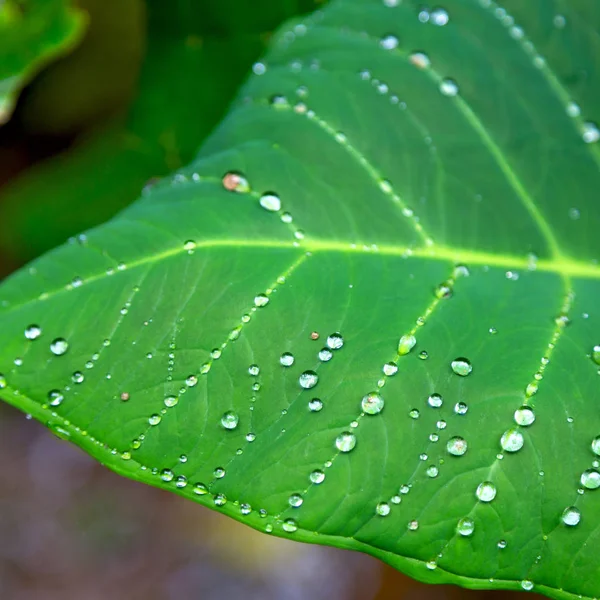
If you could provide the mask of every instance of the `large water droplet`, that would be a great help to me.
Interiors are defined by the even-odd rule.
[[[586,488],[591,490],[596,489],[600,487],[600,472],[594,469],[588,469],[582,473],[580,480],[582,485]]]
[[[295,360],[294,356],[290,353],[288,352],[284,352],[280,357],[279,361],[281,365],[285,367],[289,367],[293,365]]]
[[[178,397],[174,396],[166,396],[164,400],[164,404],[169,408],[176,406],[178,403]]]
[[[302,388],[306,389],[310,389],[316,386],[318,382],[318,374],[311,370],[307,370],[302,373],[299,377],[299,383]]]
[[[463,437],[456,436],[449,439],[447,443],[447,450],[451,455],[456,456],[463,456],[466,452],[468,448],[467,442]]]
[[[173,480],[174,476],[174,473],[169,469],[163,469],[160,474],[160,476],[161,480],[165,482],[169,482]]]
[[[269,298],[267,295],[263,294],[258,294],[254,299],[254,305],[259,308],[261,308],[265,306],[269,303]]]
[[[300,507],[303,503],[303,499],[301,495],[299,494],[293,494],[288,498],[288,502],[290,506],[296,508]]]
[[[61,338],[56,338],[51,342],[50,347],[51,352],[55,355],[58,356],[64,355],[67,351],[69,347],[68,343],[65,339]]]
[[[298,526],[297,522],[293,519],[289,518],[284,521],[282,525],[283,530],[288,533],[293,533],[297,531],[298,527]]]
[[[227,502],[227,498],[224,494],[220,493],[214,496],[213,501],[215,505],[220,507],[225,505]]]
[[[371,392],[363,397],[361,404],[363,410],[366,414],[373,415],[380,413],[383,409],[384,405],[384,400],[380,394],[376,392]]]
[[[309,478],[312,484],[319,484],[323,482],[325,478],[325,475],[323,471],[319,470],[315,470],[310,474]]]
[[[434,478],[438,476],[439,472],[438,466],[432,465],[426,469],[426,475],[431,478]]]
[[[449,20],[449,16],[447,12],[443,8],[438,8],[431,12],[429,21],[435,25],[439,26],[443,26],[447,24]]]
[[[398,371],[398,366],[393,362],[389,362],[384,365],[382,369],[384,374],[389,377],[395,375]]]
[[[573,506],[570,506],[565,509],[562,514],[561,519],[564,524],[568,526],[576,526],[580,522],[581,518],[580,510]]]
[[[516,410],[514,414],[514,419],[517,424],[523,426],[530,426],[535,420],[535,414],[531,407],[523,406]]]
[[[268,193],[261,196],[259,202],[261,206],[265,209],[269,211],[276,212],[281,209],[281,201],[279,197],[272,193]]]
[[[330,361],[333,356],[333,355],[332,351],[328,348],[324,348],[319,351],[318,356],[319,360],[322,362],[326,362]]]
[[[42,328],[37,325],[33,325],[33,324],[26,328],[24,334],[27,340],[35,340],[39,338],[42,332]]]
[[[503,450],[510,452],[517,452],[522,448],[524,444],[524,440],[523,436],[515,427],[506,431],[501,437],[500,444]]]
[[[381,502],[377,504],[376,509],[376,514],[380,516],[386,516],[390,514],[391,510],[391,509],[388,503],[385,502]]]
[[[248,371],[249,375],[254,376],[255,376],[259,375],[260,371],[259,365],[253,364],[249,366]]]
[[[416,339],[414,335],[408,334],[410,335],[404,335],[400,338],[398,346],[398,354],[402,355],[406,355],[413,349],[416,344]]]
[[[152,426],[156,426],[161,422],[162,418],[159,414],[152,414],[148,419],[148,423]]]
[[[337,350],[341,348],[344,344],[344,340],[342,335],[338,332],[328,335],[326,342],[327,347],[333,350]]]
[[[460,519],[457,525],[456,529],[457,533],[461,535],[466,537],[472,535],[474,531],[475,525],[473,520],[469,517],[465,517]]]
[[[453,372],[458,375],[464,377],[468,376],[472,371],[472,366],[469,360],[460,356],[451,362],[451,367]]]
[[[313,412],[318,412],[322,410],[323,406],[323,404],[321,400],[317,398],[314,398],[309,401],[308,405],[309,409]]]
[[[344,453],[352,451],[356,445],[356,439],[355,435],[349,432],[344,432],[338,436],[335,441],[335,445],[339,451]]]
[[[459,402],[455,404],[454,409],[455,414],[462,415],[466,414],[468,411],[468,407],[467,403]]]
[[[491,482],[487,481],[481,483],[477,488],[476,493],[476,497],[482,502],[491,502],[496,496],[497,491],[495,485]]]
[[[235,429],[238,425],[239,421],[239,417],[237,413],[233,411],[226,411],[221,418],[221,424],[225,429],[230,430]]]
[[[441,395],[437,393],[434,393],[429,396],[427,401],[428,405],[434,408],[439,408],[441,407],[443,403],[443,399]]]
[[[204,495],[208,493],[208,489],[207,486],[201,483],[196,483],[193,488],[193,490],[194,494],[199,495]]]

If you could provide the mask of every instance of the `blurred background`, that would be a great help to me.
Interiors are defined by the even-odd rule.
[[[272,31],[284,20],[319,8],[315,0],[80,0],[71,7],[77,20],[72,37],[56,55],[43,61],[16,87],[17,105],[0,113],[0,255],[0,279],[74,234],[105,221],[136,198],[144,184],[189,162],[201,142],[224,115],[236,91],[267,44]],[[0,403],[0,599],[5,600],[189,600],[401,600],[478,600],[536,598],[532,594],[469,591],[452,586],[423,586],[366,555],[272,538],[173,494],[121,478],[15,410]],[[19,44],[19,36],[32,21],[32,31],[43,36],[49,17],[43,13],[35,24],[35,4],[63,5],[67,0],[0,0],[0,97],[2,90],[2,66],[32,47],[31,40]]]

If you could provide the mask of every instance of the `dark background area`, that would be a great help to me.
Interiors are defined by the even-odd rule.
[[[24,89],[12,119],[0,129],[0,279],[73,234],[104,221],[136,198],[143,184],[188,162],[201,141],[225,113],[233,94],[265,47],[271,31],[285,18],[316,8],[314,0],[242,3],[236,0],[189,2],[178,0],[147,5],[141,0],[82,0],[78,3],[90,14],[90,25],[80,46],[45,69]],[[0,404],[0,598],[8,600],[180,599],[225,600],[378,600],[393,599],[430,600],[534,598],[532,594],[470,591],[451,586],[425,586],[365,555],[271,538],[178,496],[119,477],[16,410]]]

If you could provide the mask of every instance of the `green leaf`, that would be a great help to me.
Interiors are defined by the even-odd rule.
[[[86,23],[84,14],[73,7],[69,0],[30,0],[23,2],[12,0],[5,0],[0,5],[0,125],[8,120],[12,112],[17,96],[21,89],[44,65],[70,50],[80,39]]]
[[[261,530],[294,539],[369,552],[422,581],[454,583],[472,588],[531,589],[557,599],[599,598],[600,502],[598,462],[600,426],[599,208],[598,75],[600,4],[590,1],[570,2],[558,16],[550,2],[447,0],[444,10],[428,12],[412,1],[341,0],[281,30],[230,113],[190,166],[146,191],[142,198],[112,221],[51,252],[2,285],[0,370],[5,398],[123,475],[179,493]]]

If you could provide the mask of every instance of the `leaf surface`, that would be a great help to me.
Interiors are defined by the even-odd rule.
[[[0,5],[0,125],[10,118],[18,94],[22,88],[42,66],[67,51],[78,42],[83,31],[86,21],[84,14],[75,9],[68,0],[32,0],[25,2],[18,2],[14,0],[7,0]]]
[[[269,533],[371,553],[418,579],[481,588],[532,590],[560,599],[600,597],[598,553],[600,546],[599,399],[600,342],[597,190],[599,181],[597,44],[600,12],[596,2],[572,2],[557,13],[553,2],[449,0],[443,10],[425,11],[414,1],[344,0],[284,27],[240,94],[235,106],[189,167],[153,187],[115,219],[40,259],[2,284],[0,367],[4,397],[123,475],[179,493]]]

